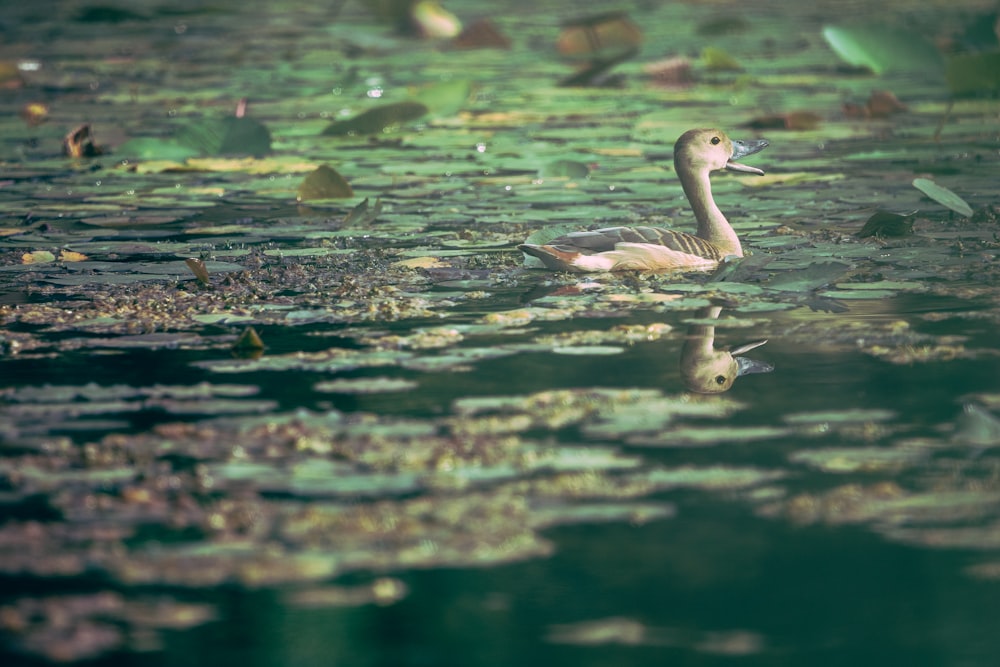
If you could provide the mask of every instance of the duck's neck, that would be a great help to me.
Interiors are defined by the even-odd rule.
[[[684,192],[691,205],[697,221],[697,236],[710,242],[716,246],[726,255],[744,256],[740,242],[731,225],[716,204],[712,195],[709,170],[696,170],[686,166],[674,165],[681,181]]]

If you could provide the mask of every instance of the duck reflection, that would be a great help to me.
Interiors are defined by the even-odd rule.
[[[715,349],[715,326],[705,322],[709,320],[717,320],[722,312],[722,306],[711,306],[698,312],[699,323],[690,326],[682,348],[679,365],[682,380],[689,391],[708,394],[722,393],[731,389],[737,377],[750,374],[771,372],[775,369],[771,364],[747,358],[739,355],[766,344],[767,340],[758,340],[730,349]]]

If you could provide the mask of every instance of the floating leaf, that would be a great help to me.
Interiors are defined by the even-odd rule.
[[[234,116],[215,119],[209,118],[191,121],[180,127],[173,138],[178,144],[196,151],[201,156],[246,156],[261,157],[271,151],[271,139],[269,130],[261,123],[251,118]]]
[[[584,179],[589,177],[590,173],[589,167],[584,163],[572,160],[563,159],[556,160],[545,165],[540,169],[538,174],[539,178],[557,178]]]
[[[905,236],[912,233],[913,221],[912,214],[904,215],[883,211],[876,211],[866,222],[857,235],[860,238],[873,237],[896,237]]]
[[[63,262],[77,262],[88,261],[89,257],[81,253],[68,250],[60,250],[59,260]]]
[[[921,178],[913,179],[913,186],[935,201],[965,217],[971,217],[973,213],[972,208],[960,197],[949,189],[939,185],[929,179]]]
[[[696,34],[700,35],[711,36],[728,35],[746,31],[749,27],[749,23],[746,19],[736,16],[728,16],[724,15],[705,20],[698,24],[696,28]]]
[[[866,67],[878,75],[887,71],[917,71],[929,74],[943,74],[943,60],[934,45],[920,35],[903,29],[874,25],[861,25],[852,27],[828,26],[823,29],[822,34],[833,50],[848,64],[858,67]]]
[[[22,264],[33,264],[54,262],[56,260],[56,256],[52,252],[46,251],[36,251],[22,254],[21,258]]]
[[[425,104],[417,101],[404,101],[395,103],[386,104],[371,108],[347,120],[333,122],[324,129],[321,134],[325,136],[343,136],[388,133],[396,130],[403,124],[417,119],[427,114],[429,110]]]
[[[353,196],[353,190],[347,181],[335,170],[327,165],[321,165],[304,178],[297,191],[297,200],[302,201],[321,199],[344,198]]]
[[[417,388],[419,384],[414,381],[401,378],[380,377],[345,378],[317,383],[313,387],[315,391],[330,393],[361,394],[388,393],[406,391]]]
[[[468,103],[473,91],[473,85],[469,80],[461,79],[450,79],[448,80],[425,85],[416,90],[413,95],[413,101],[424,105],[429,113],[436,116],[453,116]]]
[[[127,141],[115,149],[115,154],[124,157],[146,160],[164,160],[179,161],[200,155],[200,151],[193,147],[181,144],[174,138],[140,137]]]
[[[721,48],[709,46],[704,48],[701,53],[701,60],[707,70],[714,71],[742,71],[743,67],[735,58]]]
[[[985,53],[961,54],[949,57],[946,62],[945,76],[949,91],[956,96],[962,96],[979,94],[994,93],[1000,89],[1000,52],[989,52]]]

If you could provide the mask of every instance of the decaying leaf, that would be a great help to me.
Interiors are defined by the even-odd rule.
[[[198,258],[185,258],[185,263],[200,283],[204,285],[210,285],[210,276],[205,264],[204,261]]]
[[[46,104],[39,102],[31,102],[24,105],[21,109],[20,116],[31,128],[39,125],[46,121],[49,115],[49,108]]]
[[[75,128],[66,135],[63,141],[63,150],[64,154],[70,157],[94,157],[103,154],[103,149],[96,145],[93,138],[90,123],[85,123]]]
[[[60,250],[59,261],[66,262],[78,262],[87,261],[89,258],[84,254],[78,252],[67,250]]]
[[[343,222],[345,226],[351,226],[364,227],[369,225],[376,220],[382,211],[382,203],[381,199],[377,199],[374,205],[369,206],[369,198],[366,197],[349,212],[345,217]]]
[[[483,18],[468,24],[450,43],[450,47],[458,49],[471,49],[486,48],[507,49],[511,48],[511,41],[491,19]]]
[[[232,349],[236,352],[241,353],[252,351],[262,351],[265,347],[261,338],[253,326],[248,326],[242,333],[233,345]]]
[[[623,55],[634,53],[642,42],[642,31],[624,12],[614,11],[576,19],[565,23],[556,41],[556,48],[561,55],[567,58],[591,61],[615,61],[621,59]]]
[[[817,129],[822,119],[818,114],[808,111],[795,111],[782,114],[770,114],[757,117],[741,125],[752,129],[779,129],[795,131],[805,131]]]
[[[858,238],[875,237],[898,237],[907,235],[912,233],[913,221],[913,213],[904,215],[883,211],[878,211],[867,220],[862,228],[857,234]]]
[[[908,108],[891,91],[877,90],[872,92],[865,104],[861,105],[848,102],[843,105],[844,114],[850,118],[865,118],[882,119],[907,110]]]
[[[643,66],[643,71],[658,85],[669,87],[685,87],[691,85],[694,81],[692,70],[691,61],[683,56],[677,56],[648,63]]]
[[[56,256],[52,252],[46,251],[35,251],[22,254],[21,258],[22,264],[35,264],[53,262],[56,260]]]

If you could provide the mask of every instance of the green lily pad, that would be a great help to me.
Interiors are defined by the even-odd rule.
[[[956,212],[965,217],[971,217],[973,213],[972,208],[959,196],[947,188],[939,185],[929,179],[921,178],[913,179],[913,186],[935,201]]]
[[[332,123],[325,128],[321,134],[325,136],[345,136],[389,133],[396,130],[404,124],[425,116],[429,111],[428,107],[419,101],[404,101],[380,105],[367,110],[349,119]]]
[[[216,119],[209,118],[191,121],[182,125],[173,136],[178,145],[197,151],[200,156],[246,156],[261,157],[271,152],[271,136],[266,126],[252,118],[234,116]]]
[[[940,77],[943,73],[943,60],[935,46],[921,35],[898,28],[875,25],[860,25],[852,27],[838,26],[826,26],[822,32],[824,38],[838,56],[850,65],[868,68],[878,75],[887,71],[902,71],[921,72],[932,77]]]

